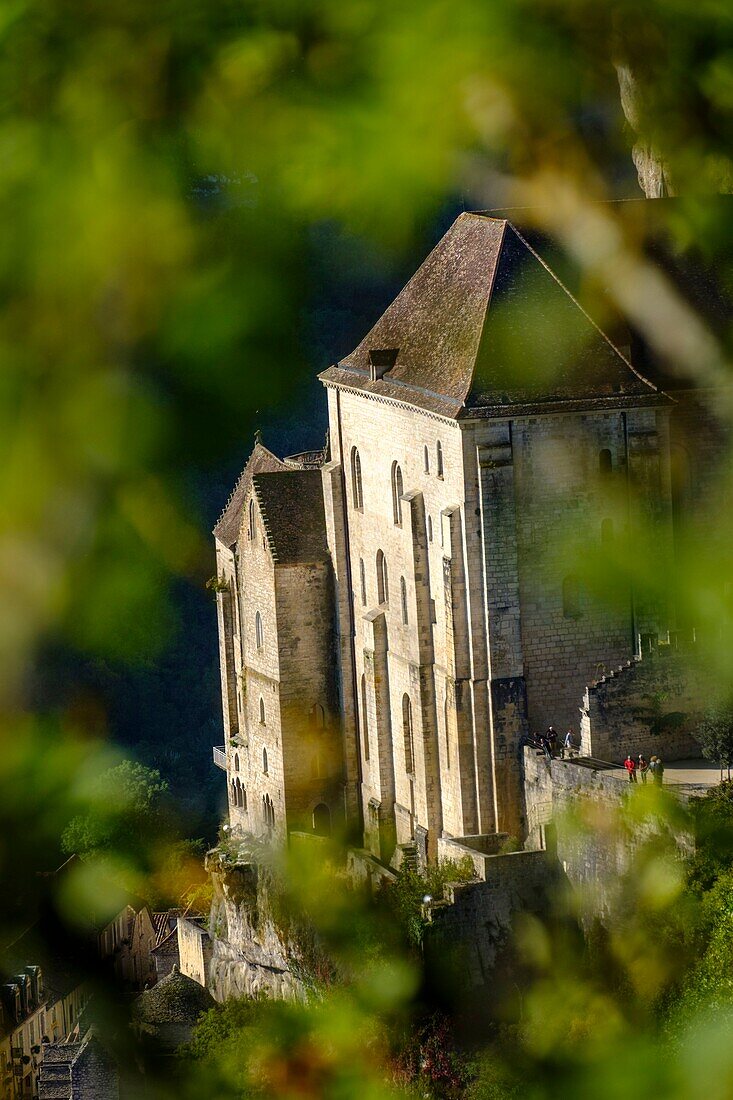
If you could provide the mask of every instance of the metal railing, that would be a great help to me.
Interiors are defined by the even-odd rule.
[[[216,766],[225,771],[227,770],[227,765],[225,747],[223,746],[213,746],[212,750],[213,754],[213,761]]]

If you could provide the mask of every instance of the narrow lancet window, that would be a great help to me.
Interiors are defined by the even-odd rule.
[[[410,776],[414,774],[414,754],[411,701],[409,695],[404,693],[402,702],[405,767],[406,773]]]
[[[395,525],[401,526],[402,522],[402,507],[403,479],[401,469],[396,461],[392,465],[391,477],[392,489],[393,515],[393,521]]]
[[[367,695],[366,678],[362,673],[360,686],[361,690],[361,722],[364,758],[367,762],[370,757],[369,734],[369,728],[367,702]]]
[[[389,597],[387,563],[383,552],[380,548],[377,553],[376,560],[377,581],[378,593],[378,603],[381,605],[388,603]]]
[[[356,510],[363,510],[363,494],[361,465],[359,453],[356,447],[353,447],[351,453],[352,494],[353,505]]]

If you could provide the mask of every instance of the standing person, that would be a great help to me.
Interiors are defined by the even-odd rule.
[[[636,763],[629,752],[624,762],[624,766],[627,771],[630,783],[636,783]]]
[[[652,755],[650,759],[649,766],[648,770],[653,782],[656,782],[655,776],[656,776],[657,763],[657,759],[656,755]]]
[[[550,725],[547,731],[547,738],[549,745],[551,757],[555,757],[557,752],[558,736],[554,726]]]
[[[574,732],[571,726],[566,733],[563,744],[563,759],[567,757],[571,758],[575,751]]]
[[[647,774],[649,766],[643,754],[641,752],[638,757],[637,768],[642,784],[646,784],[647,780]]]
[[[663,782],[664,767],[661,758],[657,757],[656,760],[656,767],[654,773],[654,781],[657,785],[661,786]]]

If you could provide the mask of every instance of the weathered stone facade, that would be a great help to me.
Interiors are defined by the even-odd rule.
[[[341,735],[336,686],[332,571],[326,545],[320,471],[285,466],[258,443],[230,504],[216,528],[217,570],[215,590],[217,594],[225,742],[218,759],[227,772],[231,825],[236,829],[283,841],[291,829],[327,832],[344,821]],[[234,511],[239,522],[230,523]]]
[[[178,918],[177,929],[178,951],[180,962],[180,972],[201,985],[208,988],[211,965],[212,945],[210,934],[200,921],[184,917]]]

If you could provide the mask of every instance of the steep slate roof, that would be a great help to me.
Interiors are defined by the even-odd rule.
[[[156,944],[151,950],[151,953],[159,957],[177,957],[179,953],[178,936],[177,928],[169,932],[160,940]]]
[[[669,399],[635,369],[599,329],[508,219],[465,213],[459,217],[362,342],[350,355],[320,375],[323,381],[402,400],[445,416],[506,415],[510,408],[545,412],[552,408],[607,407],[629,403],[666,403]],[[382,349],[397,350],[395,365],[379,380],[370,380],[369,352]]]
[[[715,225],[715,255],[706,255],[700,244],[698,227],[680,199],[672,197],[652,199],[643,198],[597,203],[612,209],[614,222],[631,253],[651,264],[683,302],[693,309],[713,337],[727,341],[733,314],[733,271],[726,259],[733,254],[733,195],[706,197],[704,213],[709,223]],[[619,306],[595,286],[593,307],[603,310],[603,327],[613,343],[627,351],[631,364],[648,380],[672,395],[675,390],[694,388],[701,383],[698,378],[687,373],[679,363],[672,369],[620,311]],[[537,228],[539,208],[527,207],[485,212],[493,217],[508,219],[552,268],[557,263],[575,285],[582,286],[584,274],[577,261],[558,240],[549,237]]]
[[[161,980],[149,990],[143,992],[134,1002],[133,1013],[137,1020],[151,1025],[170,1023],[195,1023],[202,1013],[215,1005],[215,1001],[209,991],[193,980],[179,971],[175,964],[170,974]]]
[[[75,1042],[61,1041],[45,1046],[38,1082],[38,1100],[77,1100],[92,1097],[96,1100],[119,1100],[119,1088],[117,1067],[109,1053],[101,1044],[90,1027],[81,1040]]]
[[[256,474],[253,478],[253,488],[260,510],[270,550],[277,564],[309,563],[328,560],[322,482],[320,470],[298,470],[287,468],[284,472]]]
[[[233,546],[238,537],[241,525],[244,500],[254,475],[266,471],[272,472],[288,469],[285,464],[264,446],[258,439],[246,464],[213,531],[216,538],[228,547]]]

